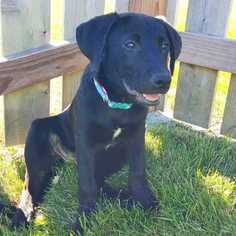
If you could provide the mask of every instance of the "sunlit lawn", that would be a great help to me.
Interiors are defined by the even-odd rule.
[[[129,211],[120,208],[118,202],[99,202],[98,211],[91,218],[91,228],[85,229],[86,235],[164,235],[231,235],[236,235],[236,156],[236,146],[225,139],[218,139],[197,133],[177,124],[169,126],[161,126],[149,131],[146,137],[146,153],[150,185],[160,200],[161,208],[160,214],[145,212],[138,208]],[[45,201],[40,207],[36,219],[30,227],[16,232],[10,232],[4,225],[8,222],[4,216],[0,216],[0,235],[8,236],[19,235],[68,235],[65,230],[74,221],[78,206],[77,195],[78,191],[74,165],[70,163],[64,165],[58,172],[60,177],[58,183],[52,185],[47,194]],[[23,187],[24,165],[18,149],[14,148],[0,149],[0,199],[6,202],[16,202]],[[228,73],[219,72],[213,107],[213,115],[212,124],[219,123],[223,114],[225,99],[227,94],[230,77]],[[60,9],[62,0],[51,0],[54,8],[52,19],[52,40],[62,40],[62,13]],[[177,66],[170,91],[167,96],[167,109],[173,112],[179,64]],[[236,39],[236,1],[234,1],[227,34],[227,38]],[[177,23],[177,30],[184,30],[187,7],[183,4]],[[111,180],[115,184],[125,184],[127,177],[127,170],[125,169]],[[111,1],[107,7],[106,13],[112,9]],[[59,96],[57,92],[53,96]]]
[[[236,235],[236,180],[235,176],[236,170],[236,146],[225,139],[220,139],[201,134],[174,123],[168,126],[160,126],[148,132],[146,136],[146,149],[147,173],[151,188],[160,201],[161,207],[160,214],[144,211],[137,207],[130,211],[121,208],[118,202],[100,201],[96,212],[90,219],[91,227],[85,229],[86,235],[151,235],[180,235],[197,235]],[[77,213],[78,205],[77,195],[78,187],[76,179],[75,167],[73,163],[68,163],[58,170],[59,180],[50,187],[43,203],[38,209],[39,215],[29,229],[24,229],[11,233],[4,225],[7,221],[1,217],[0,235],[37,235],[64,236],[68,235],[66,230],[74,221]],[[12,161],[11,165],[5,165],[4,171],[0,176],[0,185],[3,189],[0,194],[5,194],[5,201],[9,198],[14,199],[18,196],[22,183]],[[116,185],[125,185],[127,181],[127,170],[125,169],[110,180]],[[23,165],[17,170],[22,173]],[[4,190],[8,191],[7,195]]]

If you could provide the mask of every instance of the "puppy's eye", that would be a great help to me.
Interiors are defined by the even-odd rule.
[[[161,47],[164,51],[165,50],[169,48],[169,44],[166,42],[162,42]]]
[[[126,48],[130,50],[137,48],[136,47],[136,42],[132,41],[133,40],[129,40],[124,43],[125,48]]]

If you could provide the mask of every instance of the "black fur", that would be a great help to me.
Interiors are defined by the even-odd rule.
[[[129,166],[128,191],[134,202],[138,202],[144,209],[158,208],[158,202],[149,188],[146,178],[145,170],[144,149],[145,120],[148,110],[147,106],[154,103],[145,99],[141,94],[162,94],[168,91],[174,67],[174,63],[179,55],[181,47],[181,39],[175,30],[169,25],[161,20],[140,14],[129,13],[125,14],[112,14],[100,16],[80,25],[77,29],[76,35],[78,44],[82,52],[90,59],[90,63],[85,70],[80,87],[70,107],[62,113],[56,116],[35,120],[32,124],[27,137],[25,149],[25,159],[27,170],[25,182],[26,186],[20,201],[17,212],[13,220],[13,225],[17,226],[23,222],[30,220],[34,212],[34,207],[42,201],[44,193],[53,175],[56,163],[60,163],[69,156],[75,154],[78,170],[80,212],[87,214],[94,210],[98,193],[102,190],[109,197],[115,197],[119,196],[128,197],[127,191],[116,191],[105,183],[105,179],[121,169],[127,162]],[[110,99],[114,101],[132,103],[132,107],[128,110],[112,109],[102,100],[94,85],[93,78],[97,79],[107,90]],[[136,90],[136,95],[129,91],[125,85],[132,91]]]

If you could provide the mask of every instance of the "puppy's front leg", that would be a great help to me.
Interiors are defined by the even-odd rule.
[[[97,194],[97,187],[95,179],[95,152],[93,148],[89,146],[87,142],[86,141],[86,134],[82,135],[78,135],[76,139],[76,149],[77,165],[79,181],[79,193],[80,211],[81,213],[85,213],[87,215],[90,213],[95,209]]]
[[[133,200],[141,204],[141,206],[145,209],[149,209],[158,208],[158,202],[151,191],[149,187],[146,179],[145,170],[144,147],[145,124],[144,123],[141,125],[137,125],[136,127],[132,127],[131,131],[133,135],[129,140],[128,145],[129,170],[129,189],[132,194]]]

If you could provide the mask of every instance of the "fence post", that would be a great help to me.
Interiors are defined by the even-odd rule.
[[[2,0],[2,9],[0,9],[1,19],[1,25],[2,29],[0,33],[1,51],[3,56],[4,56],[26,49],[39,46],[48,42],[49,38],[50,22],[50,1],[44,0],[33,1],[29,0],[24,0],[20,1],[14,0],[9,1],[7,0]],[[46,116],[49,114],[49,82],[43,82],[30,87],[24,88],[15,92],[10,93],[4,96],[4,137],[5,145],[9,145],[24,144],[26,133],[33,119]]]
[[[81,1],[75,0],[64,0],[64,23],[63,21],[64,40],[75,41],[75,31],[77,26],[81,23],[95,16],[104,14],[105,4],[105,0],[89,0],[85,1],[85,0]],[[78,88],[80,83],[80,77],[83,72],[79,71],[70,74],[66,73],[63,76],[63,108],[70,104]]]
[[[181,63],[177,88],[176,98],[174,110],[174,117],[203,127],[208,128],[210,118],[212,103],[217,75],[217,71],[201,67],[183,63]],[[223,1],[219,0],[197,0],[199,1],[189,0],[189,6],[188,13],[186,30],[190,32],[206,34],[224,37],[230,8],[231,0],[227,0]]]
[[[229,135],[233,137],[234,138],[236,138],[236,74],[233,74],[231,77],[228,94],[227,97],[224,113],[222,126],[221,131],[222,134]]]

